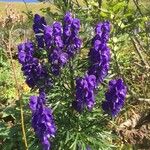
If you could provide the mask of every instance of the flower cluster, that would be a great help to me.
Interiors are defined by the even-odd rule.
[[[63,27],[62,24],[60,22],[56,22],[51,26],[45,26],[44,29],[44,38],[47,51],[48,51],[49,61],[51,64],[51,70],[52,74],[56,75],[56,76],[60,74],[60,71],[63,66],[67,63],[68,59],[74,56],[76,52],[80,49],[81,45],[81,41],[79,38],[80,21],[80,20],[76,18],[72,18],[71,12],[70,14],[69,12],[65,15],[63,23],[64,22]]]
[[[107,43],[109,38],[110,26],[109,22],[102,22],[104,23],[99,23],[96,27],[95,31],[96,35],[95,36],[92,40],[92,48],[91,48],[89,53],[89,57],[91,64],[88,70],[87,74],[84,78],[80,78],[76,80],[76,101],[73,102],[73,107],[79,112],[81,112],[83,110],[84,106],[85,103],[90,111],[93,107],[95,103],[94,96],[94,91],[97,85],[102,82],[106,75],[107,75],[109,67],[110,53],[110,51],[108,47],[107,48]]]
[[[34,46],[32,42],[28,41],[24,43],[19,45],[18,48],[18,57],[19,61],[22,65],[22,70],[24,74],[26,77],[26,82],[29,86],[30,87],[34,87],[36,84],[37,80],[40,76],[41,72],[41,67],[39,63],[38,59],[33,57],[34,51]]]
[[[95,75],[96,77],[97,84],[102,83],[104,78],[105,78],[107,74],[109,69],[110,53],[109,46],[108,48],[107,44],[109,37],[110,27],[110,23],[106,21],[106,22],[101,23],[97,24],[95,31],[95,35],[96,34],[92,41],[92,48],[90,49],[89,56],[90,62],[91,64],[89,68],[88,73],[90,75]]]
[[[109,81],[109,85],[108,90],[105,94],[106,101],[103,102],[102,105],[103,110],[109,114],[114,117],[115,116],[119,113],[124,104],[125,99],[127,90],[122,79],[116,79],[118,80],[113,80]]]
[[[64,18],[63,23],[64,21],[63,30],[63,36],[65,48],[68,54],[69,58],[73,57],[78,50],[80,49],[81,45],[81,41],[78,34],[79,34],[80,26],[80,20],[77,18],[73,18],[71,13],[69,12],[67,12]]]
[[[44,27],[46,24],[45,18],[40,16],[41,15],[35,14],[34,19],[33,29],[35,34],[38,45],[38,48],[44,48],[44,37],[43,33],[44,31]]]
[[[40,64],[38,59],[34,57],[35,50],[34,49],[34,44],[32,42],[28,41],[19,45],[18,46],[18,57],[19,61],[22,65],[22,70],[23,72],[26,77],[26,83],[30,86],[28,87],[34,88],[36,86],[42,88],[50,87],[52,84],[51,78],[49,76],[47,72],[45,67],[41,64]]]
[[[22,65],[22,70],[26,78],[26,83],[32,88],[37,87],[39,90],[39,96],[31,96],[29,105],[32,112],[32,126],[35,132],[43,146],[43,150],[49,150],[51,146],[50,145],[50,138],[55,136],[56,130],[54,120],[51,109],[46,106],[46,95],[45,93],[46,89],[52,86],[52,80],[51,80],[47,65],[46,63],[50,63],[50,67],[51,73],[55,76],[59,75],[62,67],[74,56],[81,47],[81,41],[79,37],[80,24],[80,20],[76,18],[73,18],[71,13],[67,12],[63,20],[63,25],[59,22],[54,22],[51,26],[46,24],[44,17],[40,17],[37,13],[34,17],[34,21],[33,28],[37,42],[37,46],[30,41],[23,43],[18,46],[18,57],[19,61]],[[102,83],[107,74],[108,74],[110,58],[110,51],[107,43],[109,39],[110,29],[110,23],[106,21],[101,23],[97,24],[95,31],[95,35],[92,41],[92,46],[89,53],[90,66],[89,66],[88,70],[84,76],[76,79],[76,85],[75,92],[76,98],[73,102],[72,105],[75,110],[81,113],[85,107],[90,111],[91,111],[95,104],[95,90],[98,84]],[[113,116],[117,115],[123,106],[126,94],[126,87],[124,84],[122,78],[117,80],[111,80],[109,83],[109,88],[105,95],[106,99],[102,104],[103,110]],[[35,47],[39,49],[46,49],[46,51],[39,51],[42,55],[39,60],[37,57],[39,53],[35,51]],[[44,58],[45,54],[44,52],[48,53],[46,56],[48,60]],[[91,149],[88,145],[87,150]]]
[[[41,144],[42,142],[43,150],[49,150],[50,148],[50,144],[49,139],[50,137],[54,137],[56,132],[56,128],[55,126],[53,117],[51,109],[50,109],[45,105],[46,101],[46,94],[44,92],[40,92],[39,96],[31,96],[30,99],[30,108],[32,112],[32,127],[33,127],[36,134],[40,140]]]
[[[94,90],[96,82],[96,79],[94,75],[86,75],[85,77],[76,79],[76,99],[73,103],[73,105],[72,103],[74,109],[79,112],[82,112],[85,106],[87,106],[88,110],[91,110],[93,107],[95,103],[94,94]]]
[[[60,70],[66,63],[68,59],[68,57],[67,53],[63,51],[63,46],[64,46],[62,38],[62,27],[61,23],[57,22],[55,22],[52,27],[50,26],[45,26],[44,31],[44,37],[47,50],[48,51],[49,61],[51,64],[51,70],[52,74],[57,75],[59,75],[60,71]]]

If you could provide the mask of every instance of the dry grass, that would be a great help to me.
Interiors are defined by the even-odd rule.
[[[34,12],[32,13],[39,13],[41,8],[44,8],[49,7],[53,10],[54,10],[54,6],[51,5],[46,3],[47,4],[39,3],[27,3],[27,8],[26,5],[24,3],[18,2],[10,2],[12,3],[4,2],[0,2],[0,14],[1,16],[5,15],[6,12],[5,11],[8,6],[9,6],[17,11],[19,14],[23,12],[24,11],[31,10]]]
[[[5,2],[0,2],[0,14],[1,16],[5,15],[5,11],[9,4],[14,10],[18,11],[18,13],[22,13],[23,11],[32,10],[34,14],[36,13],[40,13],[40,9],[43,8],[45,8],[50,7],[52,11],[56,10],[54,5],[53,5],[49,3],[26,3],[26,5],[24,3],[20,2],[9,2],[11,3]],[[78,1],[82,6],[83,4],[83,0],[75,0]],[[25,6],[27,5],[27,7]]]
[[[5,10],[7,6],[7,5],[11,5],[13,9],[15,9],[19,12],[26,11],[27,9],[25,4],[21,2],[10,2],[12,3],[4,2],[0,2],[0,14],[3,15],[5,14]],[[53,10],[55,9],[54,6],[48,3],[27,3],[27,5],[28,9],[33,11],[33,13],[39,13],[39,10],[42,8],[49,7]],[[140,6],[142,4],[145,8],[149,8],[150,4],[150,1],[148,0],[140,0],[139,2]],[[82,6],[83,4],[83,0],[75,0],[78,1]],[[131,5],[133,5],[133,2],[131,2]],[[105,1],[104,2],[105,4]]]

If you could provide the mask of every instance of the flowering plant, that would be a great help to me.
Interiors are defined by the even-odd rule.
[[[106,21],[97,24],[95,31],[95,35],[92,40],[90,50],[88,54],[89,65],[87,65],[85,73],[80,71],[83,66],[82,59],[80,55],[83,41],[81,40],[79,35],[80,25],[80,21],[78,18],[74,18],[70,12],[67,12],[64,17],[62,22],[55,22],[51,25],[47,25],[45,18],[40,16],[37,13],[34,17],[34,21],[33,28],[36,38],[35,42],[28,40],[18,46],[18,59],[22,66],[22,70],[26,79],[26,84],[34,90],[39,92],[39,96],[31,96],[30,99],[29,105],[32,112],[32,126],[36,135],[39,139],[44,150],[55,149],[97,149],[108,146],[109,140],[105,141],[108,136],[102,139],[101,134],[108,134],[108,132],[104,132],[105,127],[100,127],[98,125],[108,121],[101,119],[102,111],[100,105],[101,101],[96,101],[98,87],[101,85],[108,73],[110,60],[110,50],[107,44],[109,39],[110,27],[110,23]],[[112,116],[116,116],[123,106],[126,93],[126,88],[122,79],[109,81],[109,88],[106,94],[106,100],[101,104],[104,111]],[[51,104],[51,108],[47,106]]]

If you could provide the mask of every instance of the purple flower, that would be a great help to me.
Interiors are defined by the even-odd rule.
[[[113,80],[109,81],[109,85],[108,90],[105,94],[105,99],[107,100],[102,103],[102,107],[105,112],[109,114],[113,117],[115,117],[120,111],[124,104],[125,98],[126,97],[127,89],[122,79],[116,79],[118,80]]]
[[[79,144],[77,149],[79,150],[82,150],[82,146],[80,145]],[[86,150],[91,150],[90,146],[86,146]]]
[[[109,22],[103,22],[98,24],[95,29],[95,36],[92,40],[92,48],[90,49],[89,56],[90,62],[91,64],[89,68],[88,73],[90,75],[94,75],[96,76],[96,80],[97,84],[102,83],[105,77],[107,76],[109,68],[110,56],[110,50],[107,44],[109,38],[110,26]]]
[[[81,41],[78,35],[79,34],[80,24],[80,20],[76,18],[73,18],[71,13],[67,12],[65,16],[64,15],[63,25],[59,22],[54,22],[52,26],[44,26],[44,39],[46,47],[48,54],[48,58],[51,65],[51,73],[56,76],[60,74],[61,68],[63,68],[66,63],[67,63],[68,59],[74,56],[76,52],[80,49],[81,45]]]
[[[36,134],[38,138],[39,138],[43,148],[43,150],[49,150],[50,148],[50,144],[49,139],[50,137],[54,137],[56,132],[56,128],[55,125],[54,120],[51,109],[45,106],[46,98],[46,94],[44,92],[40,92],[39,96],[32,96],[30,97],[30,101],[29,105],[32,112],[32,127],[33,127]]]
[[[41,73],[41,69],[42,69],[37,58],[34,58],[32,59],[28,62],[22,65],[22,70],[24,74],[26,77],[26,82],[29,86],[29,87],[33,88],[37,83],[38,79],[39,80]]]
[[[29,86],[29,87],[33,87],[37,84],[36,83],[40,76],[41,71],[41,67],[37,58],[34,58],[34,46],[32,42],[28,41],[24,43],[19,45],[18,48],[18,57],[19,61],[22,65],[22,70],[24,74],[26,77],[26,81]]]
[[[63,33],[63,39],[65,46],[65,48],[68,54],[69,58],[73,57],[76,53],[81,47],[81,38],[80,40],[78,33],[79,35],[80,25],[80,20],[76,18],[73,18],[71,13],[67,12],[64,18]]]
[[[37,96],[31,96],[30,99],[30,108],[32,111],[36,111],[37,101]]]
[[[64,44],[63,43],[62,37],[63,33],[62,33],[63,31],[61,23],[57,22],[55,22],[52,27],[48,26],[46,26],[44,31],[45,35],[44,35],[48,53],[49,61],[51,65],[51,70],[52,74],[57,76],[58,74],[59,76],[61,68],[65,65],[68,59],[68,55],[67,53],[63,51]]]
[[[61,49],[57,48],[56,48],[50,53],[49,54],[49,61],[51,64],[51,70],[52,74],[56,75],[56,76],[60,74],[60,72],[61,68],[65,65],[68,59],[68,57],[67,53],[61,51]]]
[[[74,104],[72,104],[75,110],[79,112],[82,112],[85,106],[87,106],[88,110],[92,110],[93,107],[95,103],[94,94],[94,90],[96,82],[96,79],[94,75],[86,75],[84,78],[80,78],[76,79],[76,100],[72,103]]]
[[[75,34],[77,34],[79,32],[80,26],[80,20],[78,18],[74,18],[72,24],[72,30],[73,28],[72,32]]]
[[[52,85],[52,81],[48,74],[46,69],[43,64],[40,63],[38,59],[34,57],[34,52],[35,52],[33,43],[29,41],[23,43],[18,46],[18,57],[19,61],[22,65],[22,70],[24,74],[26,77],[26,83],[27,83],[29,87],[34,88],[36,85],[38,88],[42,88],[42,89],[51,87]]]
[[[72,15],[70,12],[67,12],[64,17],[64,22],[65,26],[71,26],[73,20]]]
[[[69,40],[70,35],[71,37],[71,31],[72,33],[71,28],[71,26],[73,21],[72,14],[69,12],[67,12],[64,17],[63,22],[63,29],[64,43],[67,44]]]
[[[23,44],[19,44],[18,47],[18,59],[21,64],[23,64],[31,60],[33,56],[34,52],[34,46],[32,42],[28,41],[27,42]]]
[[[53,86],[53,82],[49,75],[48,70],[44,65],[45,64],[41,64],[41,68],[42,67],[40,76],[39,81],[38,88],[39,86],[40,90],[49,89]]]
[[[62,26],[63,25],[59,22],[54,22],[53,25],[53,34],[55,37],[58,36],[62,36],[63,31]]]
[[[53,42],[53,28],[50,26],[44,26],[44,38],[47,51],[48,50],[51,48],[52,48]]]
[[[88,146],[87,145],[86,150],[90,150],[92,149]]]
[[[34,19],[33,29],[35,34],[38,45],[38,48],[44,48],[44,37],[43,33],[44,31],[44,27],[46,24],[45,18],[40,16],[41,15],[35,14]]]
[[[59,61],[61,65],[62,66],[66,64],[68,60],[68,54],[64,52],[60,54]]]
[[[102,41],[104,42],[108,42],[110,33],[110,22],[109,21],[105,21],[105,23],[104,21],[101,29],[102,29]]]
[[[99,83],[102,83],[108,72],[109,68],[110,55],[110,51],[108,47],[107,46],[107,42],[109,38],[110,26],[109,22],[104,22],[98,24],[95,29],[95,36],[92,40],[92,47],[90,50],[89,55],[90,63],[91,63],[86,76],[84,78],[80,78],[76,80],[76,101],[73,102],[73,107],[79,112],[80,112],[84,109],[85,104],[90,111],[93,107],[95,103],[94,96],[94,91],[96,87]],[[74,28],[72,29],[79,30],[79,25],[80,23],[78,19],[74,19],[72,22],[72,26]],[[78,43],[77,38],[74,43],[80,47],[80,44],[77,44]]]

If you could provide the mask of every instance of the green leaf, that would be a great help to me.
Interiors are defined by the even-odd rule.
[[[127,4],[124,0],[123,2],[118,2],[114,5],[113,10],[114,13],[118,13],[119,10],[125,8],[123,7],[127,6]]]
[[[71,149],[76,150],[78,141],[78,132],[75,139],[75,140],[70,147],[70,149],[73,148]]]

